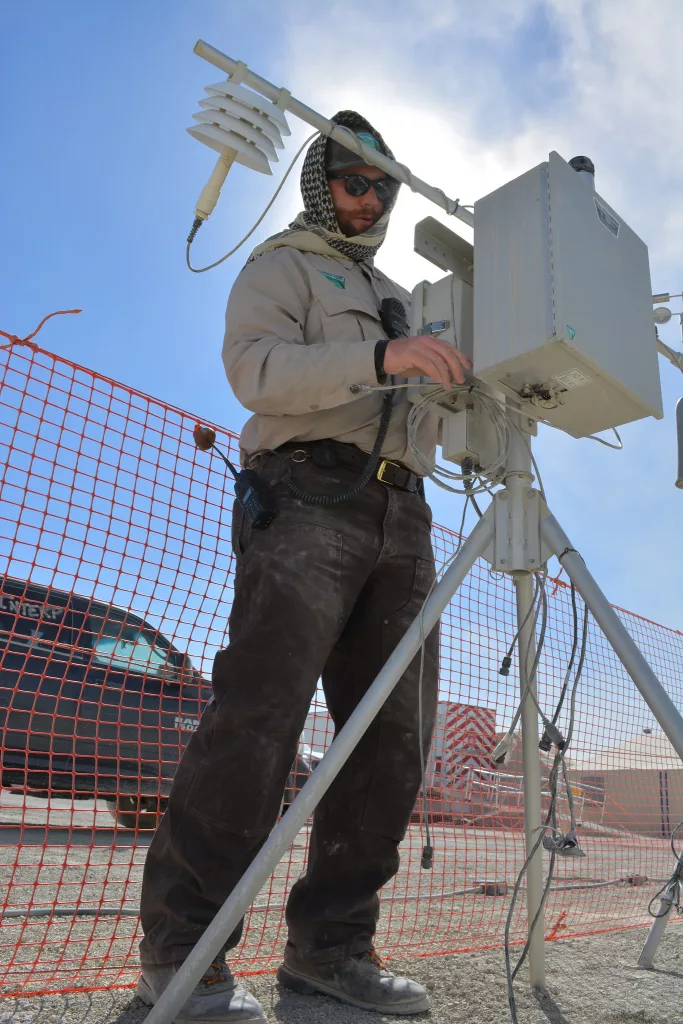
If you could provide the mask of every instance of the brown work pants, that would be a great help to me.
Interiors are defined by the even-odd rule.
[[[287,464],[280,456],[262,456],[258,472],[273,485],[280,511],[266,531],[252,530],[235,504],[232,536],[236,567],[234,599],[229,624],[229,646],[217,654],[213,670],[213,695],[177,769],[167,811],[150,845],[145,867],[141,905],[143,964],[183,961],[253,859],[277,820],[284,790],[318,680],[322,679],[327,705],[337,731],[342,727],[421,608],[434,578],[430,509],[421,496],[372,481],[357,497],[336,507],[307,506],[291,496],[281,482]],[[399,870],[398,844],[406,832],[421,781],[418,727],[418,654],[315,811],[306,874],[293,886],[286,909],[290,940],[302,956],[327,960],[367,950],[372,946],[379,910],[378,890]],[[438,627],[427,637],[422,690],[424,747],[428,750],[436,709],[438,665]],[[292,467],[298,482],[313,492],[334,493],[350,486],[358,474],[345,467],[320,469],[309,461]],[[241,925],[225,944],[230,950],[240,941]]]

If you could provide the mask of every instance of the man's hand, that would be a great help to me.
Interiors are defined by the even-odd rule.
[[[452,345],[433,335],[391,339],[386,348],[384,360],[384,370],[388,375],[395,374],[407,378],[421,376],[427,376],[447,390],[451,389],[453,380],[461,385],[465,381],[463,369],[472,369],[472,363],[465,355]]]

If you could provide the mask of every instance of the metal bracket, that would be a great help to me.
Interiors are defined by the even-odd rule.
[[[473,273],[474,257],[472,244],[434,218],[429,216],[416,224],[414,238],[414,250],[430,262],[444,270],[455,274],[469,285],[473,285]]]
[[[508,488],[495,493],[491,507],[493,513],[494,539],[483,555],[495,570],[502,572],[532,572],[537,570],[552,556],[552,551],[541,537],[541,520],[547,513],[547,507],[539,491],[531,487],[525,487],[522,491],[523,516],[520,522],[513,513],[512,494]]]

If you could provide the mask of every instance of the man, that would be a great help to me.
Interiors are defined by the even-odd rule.
[[[446,386],[463,379],[464,356],[438,339],[406,336],[388,340],[378,314],[384,298],[398,298],[408,307],[409,295],[372,265],[397,196],[398,184],[342,146],[321,136],[309,148],[300,177],[305,209],[288,229],[257,248],[236,280],[228,302],[223,358],[229,381],[238,399],[254,413],[240,436],[243,462],[256,470],[276,498],[277,516],[265,531],[252,529],[237,503],[232,524],[236,572],[228,647],[217,654],[213,671],[214,695],[178,767],[167,810],[148,852],[141,900],[143,973],[137,992],[147,1004],[156,1000],[257,853],[273,827],[313,694],[321,677],[334,727],[340,730],[421,607],[434,579],[430,512],[407,440],[408,403],[405,390],[397,390],[379,469],[355,497],[334,502],[358,480],[376,440],[384,393],[353,395],[350,386],[423,374]],[[287,904],[288,943],[278,977],[282,985],[306,993],[322,992],[359,1007],[397,1014],[417,1013],[429,1007],[423,986],[385,971],[372,945],[379,912],[378,891],[399,869],[398,845],[405,833],[421,782],[417,657],[316,809],[306,872],[294,885]],[[234,981],[223,956],[216,959],[175,1021],[237,1022],[266,1020],[256,999]],[[427,638],[422,685],[423,749],[428,750],[437,702],[437,630]],[[380,134],[356,112],[344,111],[333,120],[359,133],[364,142],[391,156]],[[436,422],[425,423],[419,444],[428,455],[435,450]],[[228,951],[240,941],[241,925],[225,944]]]

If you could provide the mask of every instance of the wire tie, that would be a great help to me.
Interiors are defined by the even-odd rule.
[[[54,311],[43,318],[35,330],[24,338],[19,337],[0,330],[0,335],[8,339],[9,344],[0,347],[7,350],[14,345],[23,345],[29,347],[32,351],[36,352],[40,350],[40,346],[32,341],[41,329],[47,320],[57,315],[77,314],[83,311],[80,309]]]

